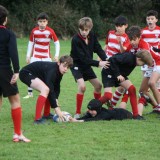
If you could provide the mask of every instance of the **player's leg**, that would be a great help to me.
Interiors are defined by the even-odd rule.
[[[112,96],[112,87],[107,87],[105,88],[104,89],[104,95],[99,99],[103,104],[110,100],[111,100]]]
[[[122,95],[124,94],[125,90],[123,87],[119,86],[120,87],[116,88],[116,91],[114,93],[111,101],[113,106],[115,107],[117,104]]]
[[[30,87],[28,87],[28,94],[22,98],[27,99],[33,97],[33,89]]]
[[[136,89],[133,84],[132,84],[130,80],[126,80],[121,83],[119,84],[123,87],[127,89],[125,90],[128,90],[129,98],[130,96],[130,101],[132,109],[133,114],[133,118],[137,119],[137,117],[139,117],[138,113],[137,98],[136,93]]]
[[[104,89],[104,95],[99,99],[103,104],[107,102],[111,102],[112,96],[112,87],[115,86],[115,79],[111,76],[110,75],[110,71],[105,69],[102,69],[101,76],[102,74],[102,81]]]
[[[34,89],[39,91],[40,93],[37,100],[36,106],[35,121],[36,122],[37,120],[37,124],[39,122],[41,122],[42,118],[41,120],[42,114],[41,116],[42,112],[44,106],[49,93],[49,89],[47,85],[41,80],[38,78],[34,78],[36,79],[32,79],[31,82],[30,86]]]
[[[52,119],[54,115],[50,112],[51,108],[50,103],[48,98],[47,98],[44,108],[43,119]]]
[[[145,73],[142,81],[141,84],[139,91],[140,95],[141,98],[141,94],[145,96],[146,95],[148,97],[150,105],[151,103],[153,107],[154,108],[157,104],[157,103],[151,94],[150,95],[149,88],[149,84],[148,83],[150,78],[149,77],[145,77]]]
[[[93,85],[94,89],[94,97],[95,99],[99,99],[101,97],[101,93],[102,85],[100,81],[96,78],[92,79],[90,79],[89,82]]]
[[[81,78],[77,80],[78,87],[78,91],[76,95],[76,115],[75,113],[74,118],[80,118],[81,110],[83,101],[84,95],[86,88],[86,86],[83,78]]]
[[[17,94],[12,96],[8,96],[9,101],[11,106],[11,115],[14,127],[14,131],[13,140],[14,142],[25,141],[23,142],[28,142],[32,141],[23,136],[21,128],[22,128],[22,109],[21,107],[19,94],[17,92]]]
[[[129,95],[128,96],[128,91],[126,91],[123,96],[120,104],[119,105],[120,108],[126,109],[126,106],[128,101]]]
[[[160,77],[160,72],[156,71],[153,71],[149,81],[149,85],[151,90],[152,90],[153,95],[155,99],[158,104],[158,105],[155,109],[155,110],[160,111],[160,93],[157,88],[156,85],[156,83]]]

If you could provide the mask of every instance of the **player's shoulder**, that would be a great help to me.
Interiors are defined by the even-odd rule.
[[[160,30],[160,26],[156,25],[155,29],[158,30]]]
[[[109,29],[108,34],[115,34],[115,30],[110,30]]]
[[[54,29],[50,28],[52,27],[46,26],[45,30],[47,30],[51,32],[55,32]]]

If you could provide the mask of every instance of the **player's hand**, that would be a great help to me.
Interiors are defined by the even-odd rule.
[[[62,112],[61,113],[60,107],[57,107],[53,110],[55,110],[55,112],[59,117],[62,122],[66,121],[65,120],[65,119]]]
[[[122,82],[125,81],[125,78],[121,75],[117,77],[118,81]]]
[[[69,122],[84,122],[84,120],[78,120],[72,117],[70,117],[69,120]]]
[[[10,84],[13,84],[17,82],[15,81],[17,81],[19,77],[19,73],[14,73],[11,79]]]
[[[99,61],[99,67],[105,68],[105,69],[109,67],[110,63],[107,61]]]
[[[26,59],[26,63],[29,64],[30,62],[30,57],[27,57]]]

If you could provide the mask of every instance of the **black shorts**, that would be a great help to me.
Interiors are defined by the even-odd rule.
[[[19,93],[17,85],[17,83],[13,84],[10,84],[11,79],[13,75],[13,71],[12,70],[8,68],[9,69],[1,69],[0,72],[0,96],[7,97],[15,95],[18,93]]]
[[[120,81],[119,81],[116,79],[118,78],[113,75],[111,70],[109,69],[103,69],[101,73],[102,77],[102,81],[103,85],[104,88],[109,87],[116,87],[120,86]],[[126,81],[128,78],[128,77],[124,77]]]
[[[25,83],[29,88],[31,84],[31,80],[36,79],[34,78],[38,78],[33,75],[32,74],[30,71],[23,69],[22,69],[19,74],[19,76],[20,80],[24,83]]]
[[[91,67],[85,70],[81,70],[76,67],[73,68],[71,68],[72,75],[74,76],[75,80],[77,80],[81,78],[85,79],[83,80],[86,81],[92,79],[98,78],[97,77],[92,68]]]

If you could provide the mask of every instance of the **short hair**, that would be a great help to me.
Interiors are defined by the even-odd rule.
[[[8,11],[4,6],[0,5],[0,25],[2,25],[5,21],[5,20],[9,13]]]
[[[150,10],[148,11],[146,16],[148,17],[151,16],[155,16],[158,20],[158,12],[154,10]]]
[[[120,26],[128,24],[128,19],[125,17],[121,15],[117,17],[116,17],[114,21],[115,26]]]
[[[61,56],[59,60],[60,63],[66,63],[66,64],[69,68],[73,66],[73,61],[72,57],[68,55],[63,55],[65,56]]]
[[[44,19],[48,20],[49,18],[50,17],[46,14],[48,13],[42,12],[37,16],[37,20]]]
[[[135,40],[136,38],[140,38],[141,34],[141,28],[138,26],[131,26],[127,31],[128,36],[130,40]]]
[[[80,19],[78,23],[78,27],[81,29],[87,28],[92,29],[93,25],[92,19],[89,17],[84,17]]]

